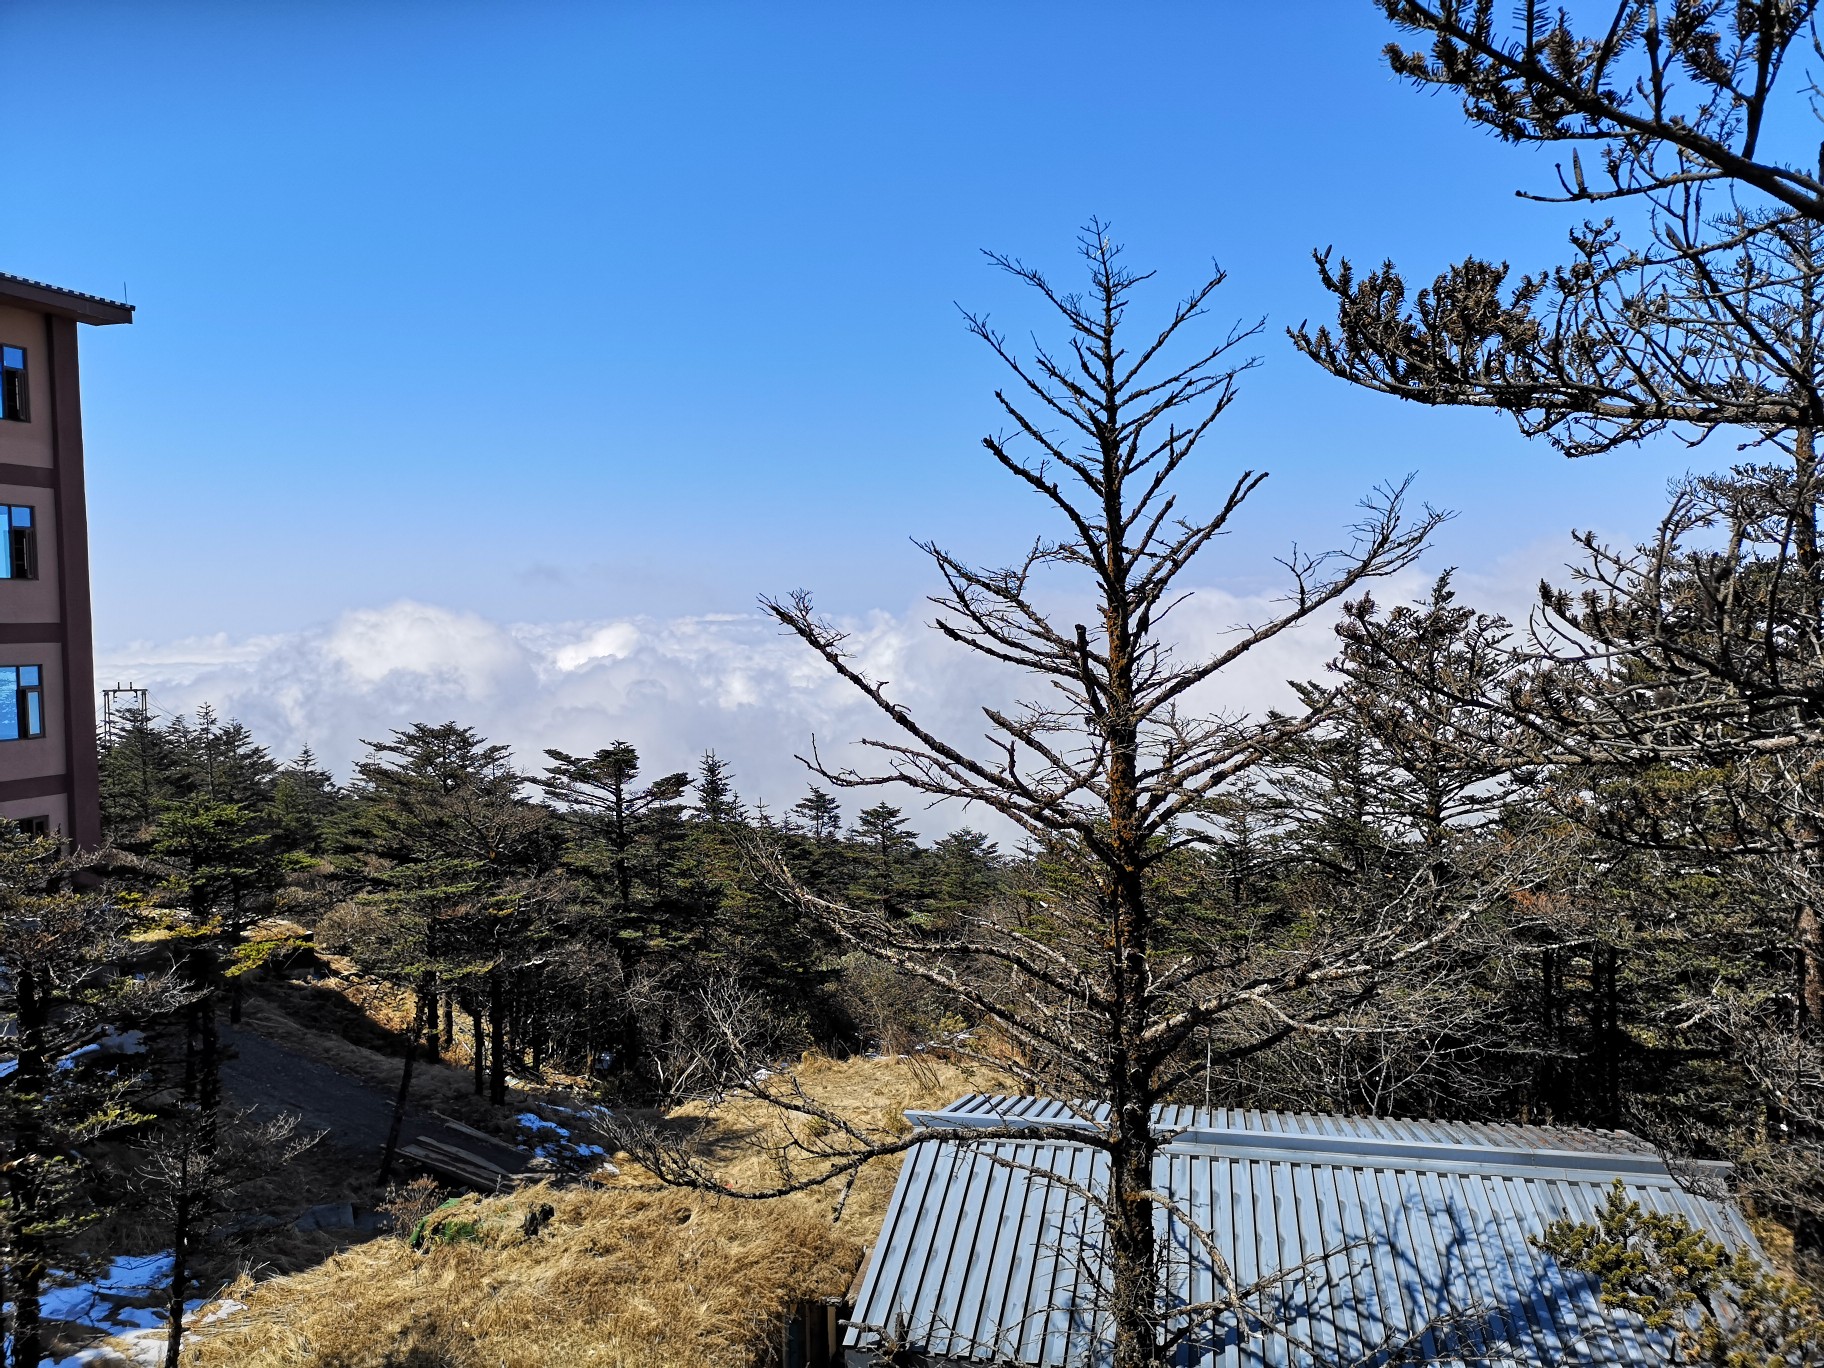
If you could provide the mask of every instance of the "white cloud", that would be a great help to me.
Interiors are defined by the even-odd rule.
[[[538,767],[545,747],[586,753],[621,738],[638,746],[649,773],[693,767],[704,748],[714,748],[734,766],[740,791],[780,809],[802,796],[810,775],[795,760],[815,739],[826,757],[866,767],[868,754],[850,743],[863,736],[891,736],[891,726],[804,646],[759,614],[505,625],[468,612],[403,600],[383,607],[353,609],[327,625],[294,633],[233,639],[220,634],[165,643],[142,642],[100,650],[99,675],[147,686],[160,713],[192,713],[201,702],[242,721],[281,758],[308,744],[341,775],[364,750],[360,743],[416,721],[458,720],[513,746],[522,767]],[[986,730],[982,704],[1004,705],[1045,687],[951,645],[926,626],[929,610],[896,614],[880,611],[843,625],[867,673],[893,682],[890,692],[934,731],[968,745]],[[1327,625],[1312,623],[1250,654],[1203,691],[1199,707],[1231,713],[1257,710],[1286,700],[1285,679],[1317,677],[1336,647]],[[1270,602],[1204,589],[1178,608],[1170,619],[1182,658],[1214,648],[1239,623],[1266,616]],[[929,832],[985,818],[945,808],[918,821]],[[1408,597],[1423,585],[1417,576],[1380,594],[1388,601]]]

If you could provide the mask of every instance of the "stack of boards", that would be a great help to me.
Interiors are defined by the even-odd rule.
[[[484,1155],[491,1153],[524,1153],[504,1146],[500,1140],[461,1123],[439,1115],[445,1131],[482,1143],[478,1145],[460,1146],[451,1140],[423,1134],[400,1146],[398,1153],[436,1175],[488,1192],[512,1189],[535,1176],[523,1168],[508,1169]]]

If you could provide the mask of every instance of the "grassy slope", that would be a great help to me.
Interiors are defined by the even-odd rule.
[[[784,1312],[799,1299],[843,1294],[880,1225],[898,1166],[882,1163],[862,1175],[839,1223],[832,1224],[833,1189],[757,1204],[665,1189],[634,1173],[597,1188],[534,1189],[508,1197],[472,1200],[481,1238],[417,1254],[401,1239],[384,1239],[340,1253],[314,1269],[238,1290],[249,1309],[197,1337],[193,1362],[211,1368],[265,1368],[307,1364],[335,1368],[544,1368],[575,1364],[653,1368],[728,1368],[748,1362],[775,1335]],[[873,1125],[900,1127],[904,1109],[942,1105],[960,1094],[998,1086],[985,1072],[944,1065],[918,1070],[890,1061],[812,1059],[801,1074],[814,1094]],[[701,1110],[732,1182],[764,1183],[768,1164],[743,1143],[757,1128],[771,1124],[751,1103]],[[543,1234],[528,1241],[520,1226],[527,1206],[549,1201],[557,1215]]]

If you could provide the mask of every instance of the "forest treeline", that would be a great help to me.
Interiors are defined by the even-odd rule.
[[[1529,688],[1509,624],[1460,603],[1445,575],[1422,601],[1386,609],[1364,597],[1343,616],[1334,676],[1301,687],[1325,715],[1198,814],[1209,836],[1174,850],[1157,877],[1165,945],[1213,946],[1236,962],[1414,896],[1472,910],[1463,929],[1416,974],[1380,981],[1330,1005],[1341,1031],[1209,1032],[1189,1044],[1179,1100],[1235,1106],[1624,1127],[1682,1154],[1735,1160],[1758,1206],[1811,1233],[1824,1217],[1824,1170],[1812,1123],[1821,1093],[1801,1054],[1815,947],[1797,937],[1808,905],[1776,856],[1720,855],[1631,838],[1646,806],[1685,799],[1693,780],[1671,768],[1622,776],[1516,764],[1489,707]],[[316,944],[415,994],[421,1047],[436,1057],[461,1034],[479,1092],[502,1102],[508,1077],[553,1069],[595,1078],[611,1100],[673,1100],[718,1085],[750,1055],[987,1044],[994,1031],[949,994],[828,937],[756,869],[751,850],[772,850],[808,889],[941,945],[988,918],[1042,939],[1067,869],[1040,842],[995,840],[967,825],[928,841],[887,801],[848,810],[822,786],[776,812],[748,799],[712,749],[687,769],[651,775],[635,745],[616,740],[587,757],[552,751],[533,769],[459,722],[415,724],[374,743],[342,784],[306,752],[281,764],[242,725],[203,708],[194,719],[129,715],[102,749],[104,822],[113,849],[137,862],[144,898],[206,929],[220,1012],[234,1013],[239,979],[282,942],[244,940],[254,922],[275,917],[310,929]]]

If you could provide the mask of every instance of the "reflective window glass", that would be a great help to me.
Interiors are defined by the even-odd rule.
[[[40,682],[40,666],[22,666],[18,668],[19,682],[20,686],[37,686]]]
[[[0,667],[0,741],[19,739],[19,719],[17,672],[14,667]]]
[[[32,506],[0,506],[0,579],[37,579],[36,534]]]
[[[26,708],[25,731],[28,736],[41,736],[44,732],[41,694],[35,690],[25,693]]]
[[[15,347],[0,347],[0,420],[29,421],[29,399],[26,372],[26,357],[23,349]]]

